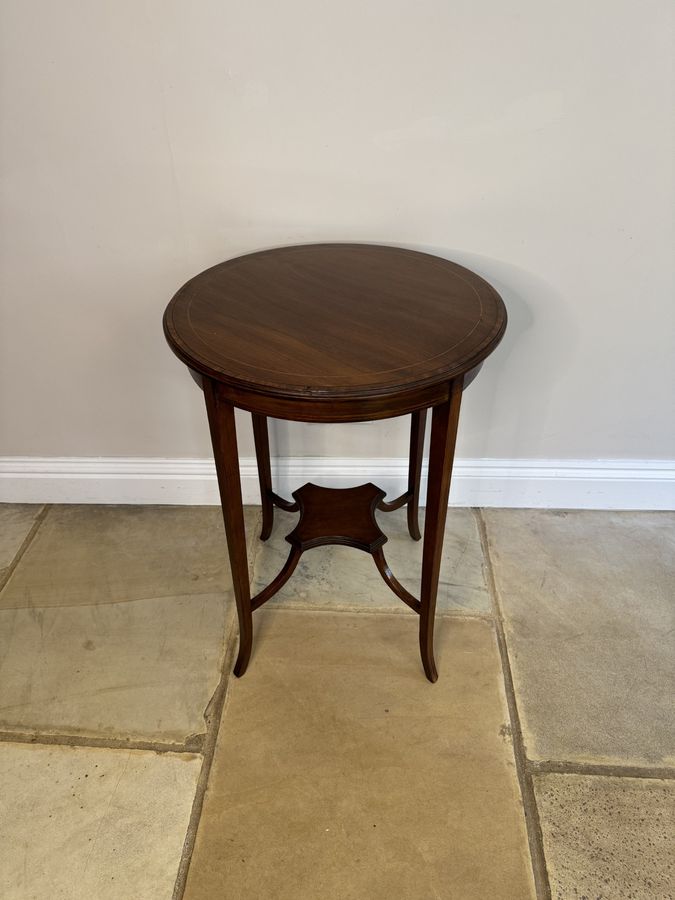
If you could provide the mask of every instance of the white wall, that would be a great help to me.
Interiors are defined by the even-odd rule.
[[[0,456],[207,457],[210,449],[201,397],[161,335],[161,312],[174,291],[187,277],[220,260],[261,247],[320,239],[379,241],[430,250],[474,268],[501,291],[511,314],[508,335],[464,400],[458,456],[477,458],[671,458],[675,455],[673,249],[673,122],[669,0],[548,0],[286,1],[238,0],[67,0],[60,2],[4,0],[2,29],[2,264]],[[406,424],[393,422],[350,426],[274,426],[277,451],[284,455],[391,457],[406,454]],[[253,453],[246,422],[240,452]]]

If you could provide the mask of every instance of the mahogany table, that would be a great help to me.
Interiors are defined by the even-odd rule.
[[[286,247],[249,254],[212,267],[188,281],[171,300],[163,317],[166,340],[203,390],[213,446],[239,622],[239,650],[234,672],[239,677],[245,673],[252,650],[252,612],[264,604],[290,577],[305,549],[339,543],[370,553],[383,579],[400,599],[419,615],[419,644],[425,674],[432,683],[438,679],[433,650],[434,617],[452,465],[462,392],[503,336],[508,316],[499,294],[480,277],[455,263],[427,254],[385,246],[358,244],[318,244]],[[341,423],[373,420],[412,414],[408,487],[402,496],[386,501],[384,492],[371,483],[347,489],[333,489],[307,484],[293,493],[293,503],[273,491],[266,417],[308,422]],[[271,534],[274,506],[300,513],[298,524],[287,537],[291,551],[281,571],[263,591],[251,598],[234,413],[235,406],[252,414],[263,514],[262,541]],[[375,510],[391,511],[406,505],[410,537],[419,541],[418,509],[426,411],[432,412],[422,571],[419,600],[399,583],[386,562],[383,547],[387,539],[376,521]]]

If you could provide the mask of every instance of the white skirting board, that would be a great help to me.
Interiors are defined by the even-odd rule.
[[[600,460],[456,459],[449,503],[456,506],[671,510],[675,509],[675,460]],[[205,459],[123,458],[66,458],[0,457],[0,502],[41,503],[162,504],[206,505],[219,503],[213,460]],[[399,458],[344,458],[298,457],[272,460],[275,491],[286,496],[308,480],[328,487],[348,487],[371,481],[386,490],[390,498],[406,490],[407,460]],[[260,503],[255,458],[240,459],[243,501],[247,504]],[[426,488],[425,467],[422,488],[422,503]]]

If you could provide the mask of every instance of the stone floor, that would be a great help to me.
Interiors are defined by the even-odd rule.
[[[424,679],[417,651],[416,616],[388,592],[367,555],[340,546],[309,551],[283,592],[255,615],[256,635],[251,667],[241,681],[230,677],[238,635],[219,510],[209,507],[0,506],[0,896],[5,900],[268,900],[378,900],[576,898],[606,900],[675,899],[675,514],[450,509],[435,631],[440,680],[433,686]],[[283,560],[292,516],[279,512],[271,540],[259,543],[259,510],[246,509],[253,584],[264,584]],[[411,591],[419,580],[421,545],[409,541],[401,511],[382,516],[391,568]]]

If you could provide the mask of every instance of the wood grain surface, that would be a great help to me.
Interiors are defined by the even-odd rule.
[[[477,366],[497,345],[506,327],[506,308],[496,291],[478,275],[445,259],[409,250],[368,244],[317,244],[285,247],[245,255],[215,266],[189,280],[170,301],[164,317],[165,334],[174,352],[195,371],[237,388],[276,397],[326,399],[384,397],[406,389],[427,387],[442,383]]]

